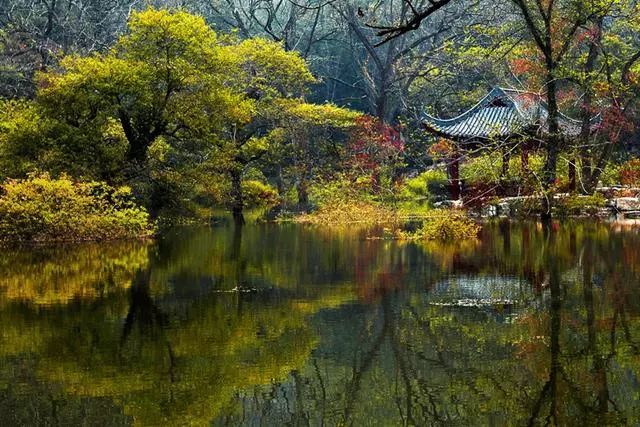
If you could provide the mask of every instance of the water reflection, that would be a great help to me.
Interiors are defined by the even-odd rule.
[[[120,242],[107,245],[89,244],[78,246],[63,245],[56,247],[42,247],[29,249],[3,249],[0,254],[0,304],[22,301],[37,305],[65,304],[75,299],[86,300],[101,298],[111,293],[130,288],[134,272],[138,269],[145,268],[148,263],[148,242]]]
[[[502,223],[486,226],[479,241],[455,245],[369,240],[370,232],[338,232],[295,226],[257,226],[175,229],[157,243],[116,243],[107,245],[3,251],[0,269],[0,409],[8,425],[58,424],[141,425],[233,425],[444,424],[448,425],[639,424],[640,322],[640,237],[636,230],[595,224],[554,225],[549,229],[534,223]]]

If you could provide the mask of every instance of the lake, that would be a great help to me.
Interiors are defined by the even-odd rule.
[[[463,425],[640,425],[640,230],[620,223],[557,222],[546,228],[535,222],[495,222],[486,224],[478,241],[446,244],[375,239],[382,230],[335,230],[296,225],[251,224],[239,229],[225,222],[211,227],[181,227],[167,231],[157,242],[120,242],[1,250],[0,263],[0,425],[110,426],[207,425]]]

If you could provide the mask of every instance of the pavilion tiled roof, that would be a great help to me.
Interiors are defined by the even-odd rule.
[[[494,88],[486,96],[470,109],[456,117],[448,119],[440,119],[424,113],[422,117],[423,126],[429,131],[453,140],[464,141],[508,138],[515,135],[545,132],[548,113],[546,106],[540,94],[512,89]],[[566,136],[577,136],[580,132],[580,122],[561,114],[559,119],[559,123],[562,134]]]

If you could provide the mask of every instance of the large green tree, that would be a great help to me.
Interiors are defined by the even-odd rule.
[[[70,55],[62,59],[58,69],[37,74],[38,92],[34,103],[5,103],[1,147],[8,165],[17,158],[21,167],[5,173],[11,175],[23,173],[36,165],[49,169],[65,170],[77,163],[85,163],[89,171],[99,149],[106,144],[121,147],[107,154],[119,157],[121,179],[148,183],[139,193],[150,195],[152,209],[163,207],[169,187],[186,189],[177,183],[182,175],[191,183],[211,178],[206,171],[213,171],[229,180],[229,204],[236,218],[241,221],[243,208],[242,179],[248,169],[281,140],[283,121],[299,106],[304,106],[304,96],[309,85],[316,81],[300,54],[285,50],[280,43],[263,39],[240,40],[236,37],[215,34],[202,17],[183,12],[152,9],[132,13],[127,31],[110,50],[88,56]],[[42,163],[42,158],[51,158],[50,152],[56,152],[58,158],[82,157],[84,162],[72,161],[70,165]],[[30,123],[26,130],[16,124],[22,121]],[[207,165],[197,170],[202,174],[195,176],[193,166]]]
[[[225,76],[234,73],[234,59],[222,49],[223,40],[219,40],[215,32],[207,26],[202,18],[182,12],[172,12],[150,9],[133,14],[129,23],[129,32],[118,40],[116,45],[106,53],[83,57],[73,55],[63,59],[60,71],[40,74],[38,100],[56,118],[77,127],[100,125],[112,119],[117,120],[128,142],[127,159],[139,166],[144,165],[149,147],[160,137],[175,139],[187,136],[189,132],[218,129],[223,126],[223,118],[230,120],[245,114],[240,96],[224,84]]]

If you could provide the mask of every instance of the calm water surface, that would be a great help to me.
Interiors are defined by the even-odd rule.
[[[174,229],[156,243],[121,243],[0,251],[0,425],[118,426],[243,425],[640,425],[640,235],[637,229],[596,223],[555,224],[548,230],[535,223],[504,223],[486,225],[478,242],[451,245],[366,239],[376,231],[335,231],[290,225],[249,225],[240,230],[230,226]]]

